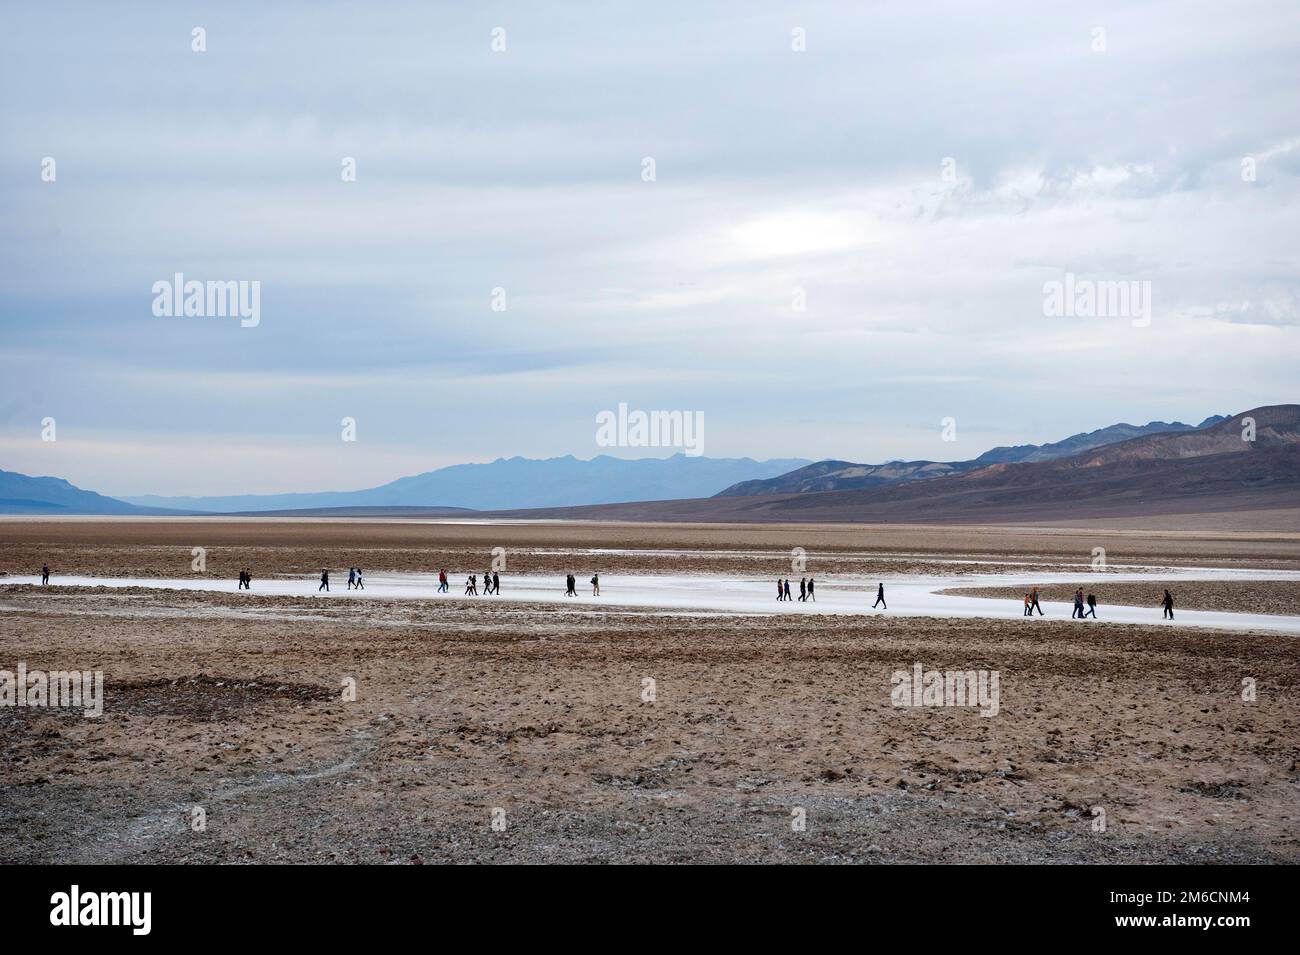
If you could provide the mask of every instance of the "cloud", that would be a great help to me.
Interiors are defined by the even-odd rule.
[[[0,71],[0,325],[0,428],[8,466],[41,464],[30,442],[32,416],[59,416],[68,478],[93,488],[179,493],[267,490],[360,486],[451,461],[590,452],[592,415],[619,402],[707,412],[711,454],[879,459],[935,455],[936,421],[958,415],[963,439],[1051,440],[1121,420],[1192,417],[1292,399],[1297,340],[1300,16],[1292,3],[1258,3],[1248,18],[1214,3],[1102,4],[1086,12],[1020,2],[997,14],[959,2],[894,7],[757,3],[735,12],[675,2],[645,8],[397,5],[360,14],[332,4],[230,5],[195,13],[87,4],[17,10]],[[150,286],[178,271],[199,278],[261,281],[262,324],[152,317]],[[1152,283],[1152,326],[1045,317],[1042,284],[1065,274]],[[355,456],[268,453],[332,441],[341,414],[357,415],[370,439]],[[221,448],[230,467],[157,451],[192,440]],[[208,28],[209,52],[189,51],[195,17]],[[505,24],[508,51],[491,53],[490,29]],[[57,159],[57,181],[41,182],[40,161]],[[790,49],[794,26],[807,30],[807,52]],[[1094,26],[1105,26],[1107,50],[1090,50]],[[341,180],[343,157],[356,159],[357,181]],[[656,181],[641,180],[643,157],[656,159]]]

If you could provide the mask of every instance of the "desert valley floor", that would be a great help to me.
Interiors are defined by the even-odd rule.
[[[672,862],[1300,862],[1300,534],[1260,527],[1179,529],[1165,518],[1160,529],[805,525],[691,525],[160,519],[8,520],[0,522],[0,671],[102,670],[104,713],[0,705],[0,862]],[[973,706],[894,706],[893,674],[927,670],[997,671],[1001,690],[995,715]],[[465,576],[490,569],[495,548],[505,563],[502,597],[463,597]],[[775,604],[776,576],[817,578],[818,604]],[[1098,594],[1100,621],[1071,621],[1066,601],[1076,585]],[[1023,619],[1019,599],[1038,584],[1048,616]],[[1176,593],[1176,621],[1162,621],[1158,601],[1166,586]],[[365,569],[367,592],[346,591],[347,566]],[[890,610],[871,609],[879,581],[891,597]],[[331,568],[332,594],[315,593],[321,567]],[[433,592],[439,567],[451,575],[451,594]],[[253,592],[236,592],[235,575],[251,568]],[[560,593],[567,572],[577,575],[579,598]],[[53,570],[50,588],[33,583],[42,563]],[[600,572],[601,598],[585,583]]]

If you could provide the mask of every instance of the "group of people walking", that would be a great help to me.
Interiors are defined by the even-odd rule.
[[[566,577],[566,585],[565,596],[569,596],[578,597],[579,595],[576,590],[576,578],[574,574],[570,573]],[[595,573],[589,581],[592,587],[592,596],[600,596],[599,581],[599,574]]]
[[[815,578],[800,578],[798,601],[804,602],[809,601],[816,602],[815,593]],[[792,595],[790,582],[789,578],[777,578],[777,600],[782,602],[794,599]],[[883,582],[878,585],[877,597],[872,609],[882,605],[887,611]]]
[[[1097,599],[1094,593],[1087,593],[1080,587],[1074,592],[1072,619],[1096,618]],[[1038,587],[1033,587],[1023,598],[1023,616],[1030,617],[1036,610],[1039,616],[1045,616],[1040,603]],[[816,602],[814,577],[800,579],[798,600]],[[777,578],[777,600],[782,602],[794,600],[789,578]],[[497,573],[490,572],[483,575],[485,594],[500,594],[500,579]],[[1167,588],[1161,603],[1164,619],[1173,620],[1174,598]],[[348,589],[364,589],[361,570],[357,568],[349,568]],[[566,577],[565,596],[578,597],[575,574],[569,573]],[[478,595],[478,575],[469,575],[464,595]],[[873,608],[882,607],[887,610],[883,583],[879,583]],[[239,573],[239,589],[251,589],[251,573],[246,569]],[[438,593],[448,592],[448,578],[445,569],[440,569]],[[599,574],[594,574],[590,580],[593,596],[600,596]],[[319,590],[329,591],[328,570],[322,570]],[[42,566],[42,584],[48,584],[49,572],[48,566]]]
[[[1096,619],[1096,596],[1089,592],[1086,597],[1082,588],[1078,588],[1073,595],[1073,604],[1072,619],[1083,619],[1088,616]],[[1024,608],[1023,616],[1031,617],[1036,609],[1040,616],[1045,616],[1039,601],[1039,592],[1037,587],[1033,587],[1029,592],[1025,594],[1023,602]],[[1085,612],[1085,601],[1088,609]]]
[[[799,595],[798,600],[802,602],[810,599],[815,603],[815,580],[811,578],[801,578],[799,586]],[[792,600],[791,587],[788,577],[784,580],[777,578],[777,601],[784,601]]]
[[[1084,593],[1082,588],[1078,588],[1074,595],[1074,607],[1072,613],[1072,619],[1083,619],[1089,615],[1096,620],[1096,598],[1094,594],[1088,593],[1086,599],[1088,610],[1086,614],[1084,608],[1085,598]]]
[[[1074,592],[1072,619],[1096,618],[1097,599],[1093,593],[1087,593],[1080,587]],[[1045,616],[1040,604],[1038,587],[1033,587],[1023,598],[1023,616],[1030,617],[1036,610],[1039,616]],[[816,602],[814,577],[800,579],[798,600]],[[500,594],[500,578],[497,572],[486,572],[483,576],[483,595]],[[777,600],[783,602],[793,600],[789,578],[777,578]],[[362,569],[349,567],[348,590],[364,590]],[[1163,619],[1174,620],[1174,598],[1169,590],[1165,589],[1162,601]],[[251,590],[252,571],[245,567],[238,574],[238,590]],[[566,577],[565,596],[578,597],[575,574],[569,573]],[[446,569],[441,568],[438,575],[438,593],[447,593],[450,587]],[[466,581],[465,595],[478,595],[478,575],[470,575]],[[887,610],[883,583],[880,582],[872,609],[883,607]],[[318,591],[329,592],[329,570],[322,569]],[[599,574],[595,573],[590,580],[593,596],[600,596]],[[50,574],[48,564],[41,567],[41,585],[48,585]]]
[[[1094,593],[1087,593],[1080,587],[1073,593],[1073,607],[1071,619],[1097,618],[1097,599]],[[1035,586],[1024,596],[1024,616],[1030,617],[1036,609],[1040,616],[1044,616],[1039,600],[1039,589]],[[1162,619],[1173,620],[1174,598],[1169,590],[1165,589],[1161,605],[1163,609]]]
[[[485,595],[500,595],[501,589],[499,573],[489,571],[482,575],[483,588],[481,592]],[[347,590],[364,590],[364,586],[361,568],[349,568]],[[468,575],[464,595],[479,595],[479,575]],[[447,593],[449,589],[449,579],[445,568],[441,568],[438,575],[437,593]],[[576,589],[576,577],[571,573],[566,576],[566,596],[578,596]],[[318,592],[330,592],[329,569],[322,569]],[[246,569],[239,573],[239,589],[251,589],[251,573]],[[599,574],[595,573],[590,580],[593,596],[600,596],[600,587]],[[43,571],[43,583],[48,582],[48,566]],[[808,592],[811,593],[811,581]]]
[[[499,574],[492,572],[485,572],[483,576],[483,595],[500,594],[500,583]],[[466,582],[465,595],[478,595],[478,575],[469,575]],[[447,592],[445,571],[440,571],[438,592]]]

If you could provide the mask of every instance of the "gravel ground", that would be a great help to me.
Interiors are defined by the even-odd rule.
[[[1063,620],[1027,630],[1017,622],[873,618],[769,619],[377,600],[328,608],[310,600],[266,598],[241,606],[236,595],[70,590],[8,595],[0,626],[0,668],[102,669],[106,681],[103,717],[0,706],[0,831],[0,862],[636,862],[1299,862],[1300,648],[1275,636],[1118,626],[1082,634]],[[983,718],[975,707],[892,707],[892,673],[924,668],[990,669],[1000,673],[999,713]],[[356,680],[356,701],[341,698],[346,678]],[[1246,678],[1256,681],[1255,701],[1241,699]],[[655,701],[642,700],[646,679],[654,679]]]

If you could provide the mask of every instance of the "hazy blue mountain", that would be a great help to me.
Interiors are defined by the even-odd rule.
[[[539,460],[519,457],[501,458],[487,464],[456,465],[400,479],[378,487],[358,491],[204,497],[132,496],[123,499],[132,504],[219,513],[315,508],[403,506],[456,507],[491,510],[707,497],[737,482],[773,477],[808,463],[807,459],[776,459],[767,461],[690,457],[680,453],[668,458],[623,459],[602,455],[587,461],[568,456]]]
[[[0,470],[0,514],[141,514],[154,513],[153,509],[137,506],[76,487],[65,480],[52,477],[36,477]]]
[[[720,492],[717,496],[725,497],[875,488],[962,473],[993,464],[1048,461],[1072,456],[1091,449],[1157,433],[1195,431],[1213,426],[1227,418],[1219,415],[1208,418],[1195,427],[1184,423],[1155,421],[1142,426],[1121,423],[1087,433],[1076,434],[1061,441],[1045,444],[994,448],[972,460],[952,462],[917,461],[894,461],[876,465],[831,460],[818,462],[774,478],[741,482]]]

